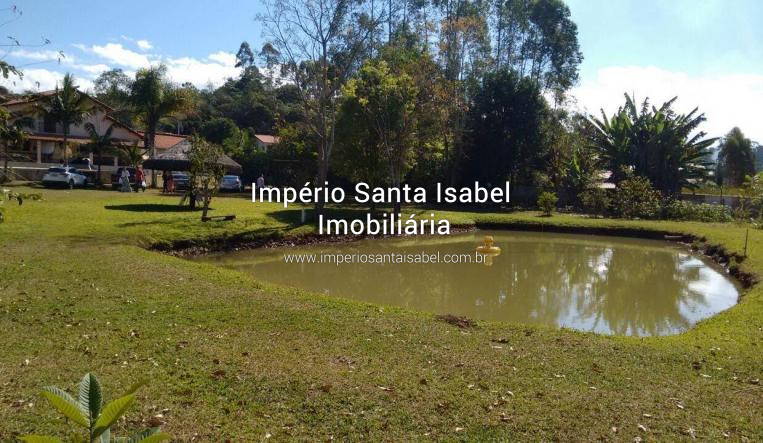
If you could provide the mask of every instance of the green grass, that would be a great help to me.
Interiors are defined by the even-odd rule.
[[[285,211],[278,204],[255,204],[245,198],[223,197],[214,200],[214,215],[237,214],[232,223],[200,223],[198,213],[174,210],[177,199],[152,193],[127,195],[108,191],[44,191],[44,201],[9,207],[7,223],[0,225],[0,387],[0,442],[31,432],[51,433],[70,428],[39,396],[40,387],[51,384],[72,389],[84,372],[95,371],[112,398],[138,379],[149,377],[150,385],[139,392],[140,406],[132,408],[116,431],[148,425],[155,415],[179,441],[254,441],[266,439],[351,440],[489,439],[578,441],[689,440],[691,431],[700,440],[763,440],[763,387],[750,382],[763,376],[763,285],[749,290],[738,305],[678,336],[654,338],[610,337],[542,327],[480,322],[477,329],[461,330],[420,313],[347,301],[264,284],[242,273],[148,251],[145,246],[199,242],[224,236],[249,239],[311,232],[311,227],[297,227],[298,210]],[[543,218],[534,213],[497,214],[435,212],[454,223],[542,224],[546,227],[621,229],[691,233],[739,253],[744,245],[743,225],[597,219],[568,215]],[[763,231],[750,230],[750,257],[742,267],[763,276]],[[497,337],[509,340],[500,350],[490,346]]]

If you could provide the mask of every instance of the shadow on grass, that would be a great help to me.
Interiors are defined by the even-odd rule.
[[[197,207],[196,209],[192,209],[186,205],[180,206],[176,204],[164,204],[148,203],[146,204],[134,204],[108,205],[104,206],[105,209],[112,210],[133,212],[162,213],[172,213],[195,212],[201,211],[202,207]],[[213,207],[208,209],[212,211]]]
[[[305,223],[302,223],[302,208],[298,209],[288,209],[269,212],[266,215],[273,218],[282,223],[286,224],[290,227],[296,227],[305,224],[317,223],[318,219],[315,210],[311,208],[305,208]],[[351,221],[355,219],[365,220],[367,215],[370,211],[368,209],[352,208],[326,208],[324,211],[324,220],[334,219],[338,219]],[[381,212],[376,211],[377,218],[381,218]]]

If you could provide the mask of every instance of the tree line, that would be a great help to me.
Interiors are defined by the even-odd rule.
[[[509,181],[516,187],[555,193],[563,205],[582,206],[584,198],[605,179],[617,186],[631,178],[642,177],[663,196],[674,197],[684,189],[700,186],[714,175],[716,181],[737,186],[754,172],[750,143],[737,128],[722,140],[717,166],[708,149],[719,140],[708,138],[700,128],[706,117],[698,110],[683,114],[674,110],[675,98],[658,106],[627,95],[615,114],[594,116],[571,113],[565,107],[568,92],[577,80],[582,56],[569,8],[560,0],[269,0],[255,22],[266,43],[257,51],[244,41],[235,55],[241,74],[216,88],[171,84],[162,66],[140,70],[133,79],[117,69],[102,73],[95,82],[95,97],[116,108],[114,115],[119,121],[145,130],[145,145],[150,151],[156,131],[199,135],[216,144],[244,166],[246,183],[264,172],[270,184],[285,186],[309,182],[349,187],[360,180],[375,186],[398,187],[405,183],[430,189],[438,182],[457,187],[477,181],[490,186]],[[280,142],[264,153],[256,148],[254,134],[277,134]]]

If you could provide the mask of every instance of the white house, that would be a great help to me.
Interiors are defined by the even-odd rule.
[[[27,141],[21,149],[13,152],[14,158],[21,161],[36,163],[55,163],[64,158],[63,134],[62,125],[42,115],[36,107],[41,98],[52,96],[56,91],[47,91],[28,97],[10,100],[0,105],[10,112],[15,118],[30,117],[35,121],[31,128],[25,128],[29,133]],[[88,156],[86,152],[81,151],[81,146],[91,142],[84,123],[92,123],[100,135],[113,125],[112,134],[115,145],[133,145],[143,146],[143,133],[133,129],[119,122],[111,116],[115,109],[86,94],[89,112],[82,125],[72,125],[69,130],[68,144],[66,158],[74,158]],[[155,144],[157,150],[168,149],[185,140],[185,136],[163,133],[156,133]],[[115,166],[119,164],[118,156],[103,156],[103,164]]]

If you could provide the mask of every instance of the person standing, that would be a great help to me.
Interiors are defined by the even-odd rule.
[[[261,189],[265,187],[265,181],[264,176],[262,173],[257,180],[256,183],[257,188],[260,189]]]
[[[121,184],[121,188],[120,191],[123,192],[131,192],[130,179],[130,174],[128,168],[122,168],[122,171],[120,177]]]
[[[162,180],[163,184],[162,193],[167,193],[168,191],[169,179],[169,175],[168,171],[163,171],[162,176]]]
[[[142,166],[138,166],[135,173],[135,191],[137,194],[141,189],[144,193],[146,188],[145,177],[145,173],[142,168]]]

